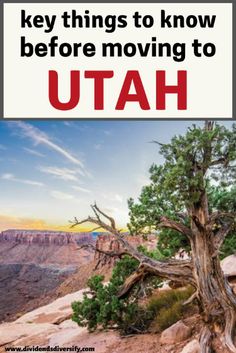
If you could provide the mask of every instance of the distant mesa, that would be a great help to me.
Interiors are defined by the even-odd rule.
[[[75,233],[73,232],[54,231],[44,230],[26,230],[11,229],[0,232],[0,242],[15,242],[19,244],[24,244],[57,245],[78,244],[82,244],[86,242],[92,242],[94,237],[92,233],[82,232]]]

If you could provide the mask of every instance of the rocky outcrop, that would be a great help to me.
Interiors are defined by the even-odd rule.
[[[82,244],[93,241],[93,237],[91,233],[85,232],[75,233],[71,232],[67,232],[49,231],[45,230],[41,231],[37,230],[23,230],[9,229],[11,230],[2,231],[0,234],[0,243],[7,242],[11,242],[17,244],[25,244],[29,245],[31,244],[46,245],[50,246],[51,245],[59,246],[71,244]]]
[[[106,330],[89,333],[85,327],[80,327],[70,319],[72,313],[71,304],[72,302],[81,300],[86,289],[82,289],[59,298],[44,306],[40,306],[35,310],[23,315],[13,322],[0,324],[0,352],[5,353],[5,347],[16,347],[23,347],[27,346],[32,349],[33,346],[44,347],[38,351],[44,350],[47,351],[46,347],[50,346],[58,350],[57,346],[62,347],[75,347],[75,349],[81,347],[93,347],[97,353],[122,353],[126,352],[133,353],[200,353],[197,338],[202,327],[199,315],[185,319],[185,325],[175,325],[175,330],[171,330],[176,332],[178,339],[171,343],[160,343],[160,334],[154,334],[150,333],[139,335],[129,336],[121,338],[118,331],[110,330]],[[214,342],[214,351],[217,353],[226,353],[229,351],[224,349],[219,341]],[[185,340],[188,334],[182,334],[182,328],[185,332],[187,326],[192,328],[193,337]],[[176,330],[176,326],[180,327]],[[180,335],[182,340],[180,343]]]
[[[147,235],[147,239],[143,239],[142,235],[138,236],[134,236],[130,235],[127,233],[128,234],[124,234],[126,240],[131,244],[136,247],[141,246],[139,245],[144,245],[146,246],[148,250],[152,250],[156,248],[157,242],[157,238],[156,236],[151,234]],[[116,236],[110,235],[111,234],[102,233],[104,234],[100,234],[97,238],[96,244],[98,248],[105,250],[109,250],[111,247],[110,243],[111,245],[112,241],[115,247],[116,241]]]
[[[175,344],[184,341],[190,337],[192,332],[192,329],[184,324],[181,320],[179,321],[162,332],[161,336],[160,341],[162,344]]]
[[[92,244],[96,243],[91,233],[76,233],[47,231],[25,230],[8,230],[0,233],[0,295],[1,299],[0,306],[0,321],[4,320],[8,320],[17,313],[24,311],[26,303],[33,303],[39,298],[47,296],[52,292],[63,282],[83,265],[93,261],[94,255],[94,251],[90,249],[78,249],[80,245],[91,243]]]
[[[200,351],[200,345],[198,340],[197,339],[193,339],[195,340],[190,341],[184,348],[181,352],[182,353],[200,353],[201,349]]]
[[[95,260],[97,260],[100,267],[106,265],[108,265],[113,266],[116,261],[117,261],[118,257],[110,257],[105,255],[98,251],[98,250],[118,252],[122,250],[122,247],[120,243],[115,236],[108,234],[102,234],[97,237],[96,243],[96,247]],[[156,247],[157,243],[157,239],[155,235],[148,235],[146,240],[145,238],[145,240],[140,236],[133,236],[126,234],[125,233],[126,240],[132,245],[137,248],[138,246],[145,245],[145,248],[146,246],[148,250],[154,250]]]
[[[79,347],[95,347],[97,352],[104,353],[111,350],[106,348],[119,341],[119,334],[114,332],[109,332],[97,334],[89,334],[86,328],[82,328],[80,327],[70,319],[72,313],[71,304],[73,301],[82,300],[84,290],[80,290],[80,291],[72,293],[56,300],[50,304],[46,305],[24,315],[17,320],[11,323],[0,324],[0,351],[4,351],[3,347],[19,347],[30,346],[30,347],[38,345],[41,347],[53,346],[68,347],[76,346]]]
[[[0,267],[0,295],[1,299],[0,304],[0,320],[6,320],[16,313],[21,313],[26,303],[33,302],[37,299],[50,293],[54,290],[70,275],[74,272],[75,268],[71,267],[60,268],[52,265],[46,266],[31,264],[2,264]]]
[[[86,250],[77,251],[78,246],[90,243],[95,244],[95,241],[91,233],[77,233],[29,230],[7,230],[0,233],[0,264],[28,264],[49,265],[51,264],[60,266],[69,266],[73,265],[78,266],[93,259],[94,252],[88,249]]]
[[[227,257],[221,261],[221,266],[224,273],[229,279],[233,279],[234,277],[236,280],[236,254],[234,254]]]
[[[83,295],[83,291],[82,290],[58,299],[48,305],[44,306],[24,315],[12,323],[7,323],[0,325],[0,347],[10,344],[13,345],[25,345],[24,342],[28,344],[37,338],[36,344],[48,344],[50,340],[49,339],[52,335],[59,332],[60,330],[59,324],[64,322],[63,328],[65,325],[65,321],[69,319],[72,313],[71,304],[73,301],[82,299]],[[70,322],[70,327],[77,329],[77,325]],[[67,326],[68,328],[68,321]]]
[[[91,244],[102,250],[119,250],[119,244],[114,236],[106,234],[101,234],[95,239],[91,233],[77,233],[48,231],[28,230],[13,230],[0,232],[0,297],[2,298],[0,304],[0,321],[8,321],[15,317],[16,314],[31,310],[43,303],[53,300],[58,293],[62,295],[65,291],[63,288],[63,282],[67,283],[67,287],[74,291],[85,286],[88,278],[92,275],[93,271],[99,261],[99,265],[96,270],[101,272],[105,268],[107,273],[110,273],[116,259],[102,256],[100,252],[96,252],[91,248],[80,248],[80,245]],[[130,243],[136,246],[143,244],[142,237],[135,237],[127,236]],[[156,242],[155,237],[150,237],[147,243],[149,247],[156,247]]]

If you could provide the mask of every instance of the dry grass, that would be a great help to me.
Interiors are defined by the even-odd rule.
[[[183,304],[193,293],[193,287],[186,287],[188,288],[163,291],[154,296],[152,296],[146,308],[155,314],[155,318],[151,326],[151,330],[155,332],[159,332],[165,329],[180,320],[187,316],[189,316],[196,312],[196,307],[194,304],[184,305]]]

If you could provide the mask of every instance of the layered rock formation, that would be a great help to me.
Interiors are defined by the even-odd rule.
[[[95,252],[90,249],[84,249],[78,250],[80,245],[89,243],[96,244],[92,234],[86,233],[77,233],[27,230],[8,230],[0,233],[0,295],[1,299],[0,308],[0,321],[10,319],[13,315],[24,310],[26,303],[33,302],[42,297],[47,296],[61,284],[67,278],[78,270],[81,266],[86,264],[93,260]]]
[[[86,243],[96,243],[91,233],[76,233],[47,231],[27,230],[7,230],[0,233],[0,264],[30,263],[39,264],[52,264],[62,266],[80,265],[89,261],[93,258],[92,252],[88,250],[84,250],[79,252],[77,250],[78,246]]]
[[[65,245],[73,243],[81,244],[91,240],[93,237],[91,233],[83,232],[75,233],[69,232],[49,231],[45,230],[41,231],[37,230],[25,230],[9,229],[11,230],[2,231],[0,234],[0,242],[9,241],[20,243],[29,244],[34,244],[61,245]]]
[[[0,296],[2,299],[0,305],[0,321],[11,320],[18,313],[26,312],[35,308],[42,303],[46,303],[60,295],[83,288],[86,284],[88,278],[92,275],[97,264],[97,271],[102,273],[105,268],[105,274],[111,274],[112,268],[116,259],[104,255],[90,247],[80,249],[81,245],[92,244],[94,248],[101,250],[119,250],[120,245],[115,237],[104,233],[100,234],[95,238],[91,233],[78,233],[47,231],[29,230],[13,230],[0,232]],[[142,237],[134,237],[127,235],[128,241],[136,247],[144,243]],[[149,235],[148,240],[145,244],[150,250],[156,247],[156,238]],[[65,283],[68,290],[62,285]]]
[[[98,266],[102,266],[107,265],[113,266],[117,259],[116,257],[111,257],[107,256],[100,252],[98,251],[100,250],[108,252],[110,251],[117,252],[121,251],[121,245],[120,243],[115,236],[107,234],[102,234],[97,237],[96,246],[95,260],[98,262]],[[145,245],[145,247],[149,250],[153,250],[156,248],[157,244],[157,239],[155,235],[148,235],[146,240],[143,239],[142,236],[132,236],[127,234],[126,236],[126,240],[132,245],[137,248],[138,246]]]

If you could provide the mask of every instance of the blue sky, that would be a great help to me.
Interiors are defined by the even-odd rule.
[[[148,169],[153,162],[161,164],[162,160],[158,153],[158,146],[149,142],[155,140],[162,142],[168,142],[174,134],[182,134],[191,123],[187,121],[56,121],[29,121],[0,121],[0,188],[1,192],[0,215],[0,229],[13,228],[55,228],[66,229],[69,220],[76,216],[80,218],[86,217],[90,212],[89,205],[95,201],[107,212],[114,216],[120,226],[124,227],[128,220],[127,198],[132,197],[137,198],[143,185],[148,183]],[[224,124],[230,126],[230,121]]]

